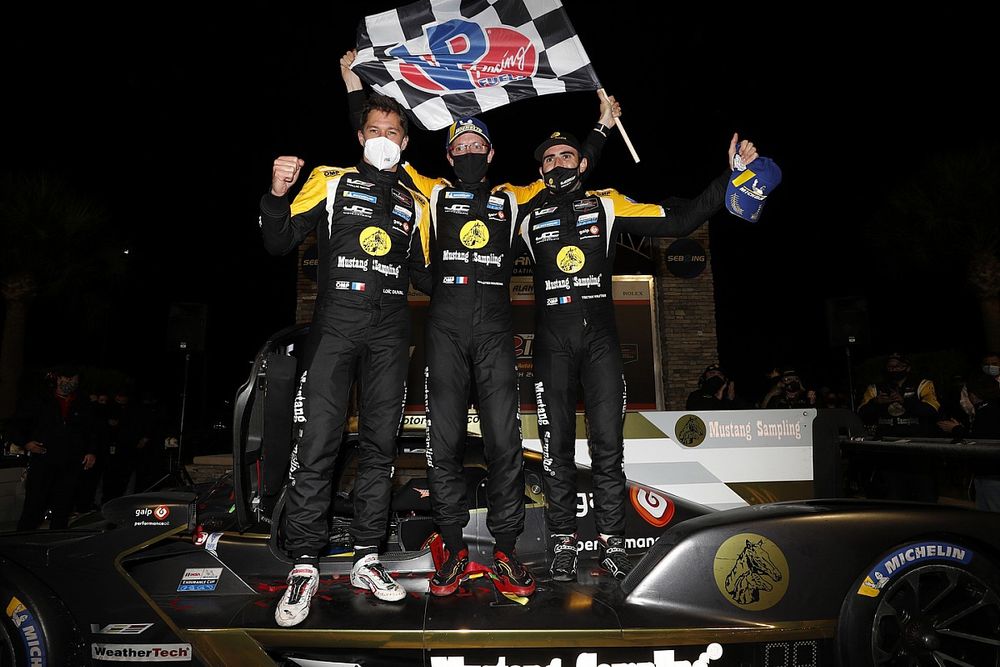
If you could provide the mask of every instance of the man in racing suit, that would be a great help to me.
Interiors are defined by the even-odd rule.
[[[623,449],[623,424],[626,402],[626,389],[612,301],[612,275],[617,237],[622,233],[659,237],[688,235],[723,207],[729,169],[693,200],[662,205],[638,204],[613,190],[584,191],[580,185],[580,173],[588,166],[574,137],[557,132],[541,143],[534,153],[547,189],[525,206],[521,232],[533,264],[536,317],[534,372],[538,425],[542,448],[545,492],[548,503],[547,521],[555,547],[550,570],[555,581],[576,580],[577,550],[576,521],[575,411],[578,384],[582,384],[593,476],[595,521],[600,543],[600,566],[617,578],[624,578],[632,566],[625,547],[626,488]],[[752,144],[744,140],[737,151],[746,164],[757,157]],[[738,148],[735,134],[729,148],[730,167]]]
[[[319,290],[294,413],[298,433],[290,471],[285,522],[286,547],[295,562],[275,615],[278,625],[293,626],[305,619],[318,583],[317,559],[327,543],[327,519],[331,498],[331,475],[345,427],[351,386],[356,378],[359,385],[359,459],[351,533],[356,547],[350,583],[371,590],[379,600],[399,601],[406,594],[378,562],[378,549],[386,531],[395,443],[402,416],[410,337],[410,317],[406,298],[411,264],[418,272],[426,266],[428,210],[425,197],[398,180],[397,165],[406,141],[407,120],[402,108],[393,100],[378,95],[369,100],[358,135],[365,158],[354,168],[316,167],[290,206],[285,195],[296,181],[304,161],[294,156],[281,156],[274,161],[271,190],[260,200],[261,224],[266,249],[273,254],[289,253],[314,229],[319,251]]]
[[[495,154],[487,125],[479,118],[461,118],[450,126],[446,139],[446,158],[455,170],[456,186],[443,179],[424,177],[408,163],[404,165],[406,176],[431,202],[430,256],[432,281],[417,288],[432,295],[426,328],[425,369],[426,452],[432,512],[445,546],[445,558],[429,583],[432,595],[452,595],[468,576],[469,554],[463,533],[470,518],[463,459],[467,434],[470,379],[475,383],[487,471],[487,526],[494,539],[494,571],[505,590],[527,597],[535,591],[535,582],[527,568],[516,558],[515,543],[524,526],[524,480],[517,377],[512,331],[510,281],[516,254],[518,207],[543,189],[541,180],[524,187],[505,183],[491,188],[486,175]],[[602,102],[600,118],[582,150],[593,165],[606,139],[606,131],[620,111],[613,97]],[[361,80],[350,69],[356,53],[349,51],[341,58],[341,71],[348,91],[349,113],[356,124],[364,97]]]

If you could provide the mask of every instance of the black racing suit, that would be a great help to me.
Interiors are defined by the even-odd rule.
[[[406,164],[406,174],[431,201],[430,255],[433,280],[426,290],[432,295],[426,330],[425,379],[426,451],[432,510],[438,527],[445,539],[455,539],[470,519],[463,461],[468,422],[470,380],[475,382],[481,431],[488,472],[488,500],[487,527],[498,542],[512,546],[524,525],[524,475],[516,359],[513,345],[510,284],[514,260],[521,250],[516,230],[520,204],[529,201],[544,188],[540,180],[526,186],[500,185],[491,189],[487,183],[452,187],[446,180],[426,178]],[[592,164],[596,163],[606,138],[602,131],[592,130],[582,150]]]
[[[577,191],[557,196],[545,192],[526,205],[521,231],[533,263],[536,316],[534,371],[539,436],[541,440],[546,497],[548,501],[547,523],[552,534],[576,533],[575,409],[578,385],[582,384],[594,485],[595,522],[599,533],[624,536],[626,493],[623,448],[623,424],[627,395],[613,309],[612,276],[617,236],[623,232],[647,236],[685,236],[722,208],[728,173],[713,181],[700,195],[691,201],[670,200],[670,205],[637,204],[613,190]]]
[[[286,198],[265,194],[261,201],[261,222],[266,249],[273,254],[289,253],[315,228],[319,253],[319,289],[294,412],[298,435],[292,458],[287,496],[286,547],[294,559],[315,558],[327,544],[327,518],[331,497],[331,477],[344,431],[352,382],[357,377],[359,388],[359,465],[354,490],[354,516],[350,530],[356,545],[377,545],[384,537],[389,506],[395,443],[403,412],[410,337],[410,321],[407,298],[410,268],[420,271],[426,266],[427,202],[422,195],[399,182],[396,173],[377,170],[364,162],[353,168],[317,167],[290,207]]]
[[[491,192],[487,183],[453,188],[439,183],[431,192],[432,217],[430,251],[433,281],[431,305],[426,328],[425,400],[428,478],[435,521],[444,536],[457,535],[470,519],[463,460],[468,421],[470,379],[474,378],[478,397],[478,409],[488,473],[488,528],[498,541],[513,545],[524,524],[523,464],[515,354],[513,345],[509,287],[513,264],[518,205],[516,193],[502,185]]]

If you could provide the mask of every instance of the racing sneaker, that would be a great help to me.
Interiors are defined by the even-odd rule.
[[[510,592],[520,596],[527,597],[533,594],[536,588],[536,583],[526,566],[519,561],[514,552],[509,554],[496,550],[494,554],[494,565],[493,570],[499,581],[498,587],[505,592]]]
[[[462,582],[468,578],[469,558],[468,549],[463,549],[454,554],[450,554],[446,561],[442,563],[435,573],[430,582],[429,588],[431,593],[436,596],[446,596],[454,593]]]
[[[616,579],[624,579],[634,566],[625,548],[625,538],[621,536],[606,536],[601,535],[599,541],[599,561],[600,567],[608,572]]]
[[[278,625],[284,627],[294,626],[302,622],[309,613],[311,600],[318,587],[319,573],[315,566],[307,564],[301,564],[293,567],[287,578],[287,587],[275,610],[275,620]]]
[[[354,563],[350,576],[351,584],[355,587],[371,590],[377,599],[385,601],[401,601],[407,593],[389,574],[379,560],[377,553],[370,553]]]
[[[575,581],[577,577],[577,534],[555,534],[551,536],[554,542],[553,557],[550,567],[550,572],[553,580],[560,581]]]

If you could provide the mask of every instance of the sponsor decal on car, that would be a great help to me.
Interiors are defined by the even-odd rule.
[[[651,660],[640,661],[616,662],[601,658],[598,652],[582,652],[571,662],[564,662],[562,658],[539,658],[526,662],[511,660],[502,655],[488,663],[478,662],[466,662],[465,656],[430,656],[430,667],[639,667],[709,667],[712,661],[720,659],[724,655],[723,647],[717,643],[710,643],[694,661],[686,660],[679,660],[675,657],[677,649],[661,649],[653,650]]]
[[[181,581],[177,588],[177,592],[206,591],[214,591],[221,576],[223,568],[186,568],[183,574]]]
[[[752,611],[765,610],[778,603],[783,597],[789,586],[789,568],[783,552],[776,544],[765,537],[752,533],[741,533],[732,536],[724,541],[717,550],[714,561],[714,575],[720,593],[736,607]]]
[[[123,662],[189,662],[192,658],[192,649],[189,643],[163,644],[115,644],[93,643],[92,648],[92,658],[96,660]]]
[[[153,623],[112,623],[102,627],[98,624],[91,624],[90,629],[92,634],[129,635],[133,635],[140,634],[154,625]]]
[[[674,504],[668,497],[653,490],[639,487],[632,487],[630,491],[630,498],[634,509],[641,518],[654,527],[662,527],[667,525],[673,517],[675,510]]]
[[[133,527],[144,526],[165,526],[169,525],[168,519],[170,514],[170,507],[163,505],[137,508],[135,511],[135,520],[133,523]]]
[[[16,597],[12,596],[6,608],[6,615],[18,630],[30,665],[44,667],[48,664],[45,646],[45,637],[41,626],[33,613]]]
[[[856,593],[859,595],[876,598],[895,574],[912,566],[930,560],[964,564],[968,564],[972,559],[974,554],[971,550],[946,542],[919,542],[906,545],[889,554],[870,571]]]

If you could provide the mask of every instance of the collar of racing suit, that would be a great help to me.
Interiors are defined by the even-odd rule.
[[[368,164],[367,162],[361,161],[357,166],[359,174],[370,180],[381,185],[391,186],[397,184],[398,180],[398,170],[403,167],[397,164],[397,171],[384,171],[376,169],[373,165]]]

